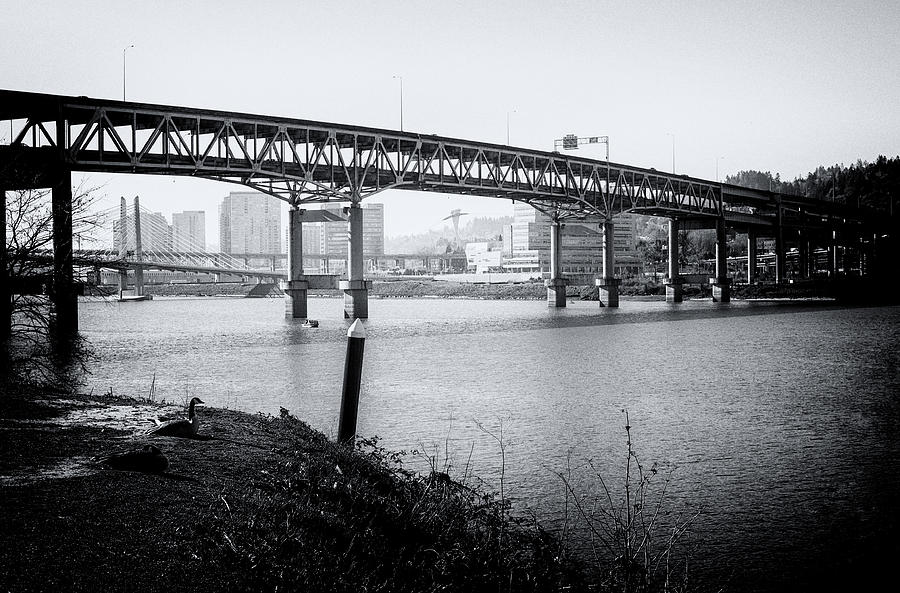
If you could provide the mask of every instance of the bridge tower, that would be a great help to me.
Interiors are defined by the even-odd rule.
[[[135,195],[134,202],[135,246],[135,258],[137,262],[134,275],[135,281],[134,295],[137,297],[144,295],[144,270],[141,262],[143,261],[140,212],[139,201],[139,197]]]
[[[127,259],[127,203],[125,197],[121,195],[120,202],[119,246],[119,259],[123,262]],[[119,278],[119,298],[121,299],[127,289],[127,285],[128,275],[127,268],[123,267],[118,270]]]

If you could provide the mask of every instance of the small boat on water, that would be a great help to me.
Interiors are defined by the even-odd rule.
[[[301,327],[308,328],[316,328],[319,326],[319,322],[316,320],[311,319],[307,319],[301,326]]]
[[[149,294],[142,295],[120,295],[118,302],[124,302],[143,301],[152,300],[153,296]]]

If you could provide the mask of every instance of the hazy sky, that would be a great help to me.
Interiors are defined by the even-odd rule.
[[[403,77],[404,128],[409,131],[505,143],[508,117],[512,145],[550,150],[564,134],[609,135],[613,161],[671,171],[674,134],[677,172],[712,179],[740,169],[770,170],[790,179],[822,164],[847,163],[900,153],[900,1],[689,1],[475,1],[443,2],[229,1],[204,2],[129,0],[81,2],[0,0],[0,88],[122,99],[123,47],[127,49],[127,95],[129,99],[399,129],[399,76]],[[167,213],[189,209],[206,209],[209,240],[217,241],[217,208],[222,196],[241,187],[201,180],[94,175],[112,205],[119,195],[139,195],[145,207]],[[395,235],[440,227],[440,219],[458,206],[473,214],[510,214],[507,200],[450,197],[410,192],[385,192],[372,199],[386,204],[386,235]],[[603,145],[579,148],[580,155],[603,158]]]

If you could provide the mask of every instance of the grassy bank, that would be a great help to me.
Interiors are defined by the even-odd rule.
[[[72,590],[211,591],[428,591],[551,591],[584,589],[586,575],[567,559],[560,541],[533,523],[510,520],[505,502],[438,472],[424,477],[403,470],[398,455],[383,450],[373,441],[363,441],[354,449],[337,445],[292,416],[267,417],[217,409],[203,409],[202,440],[143,435],[152,417],[180,412],[172,407],[124,399],[75,397],[61,393],[25,393],[18,387],[0,396],[0,589],[6,591]],[[169,470],[162,475],[110,470],[92,460],[96,456],[147,444],[157,446],[169,459]]]

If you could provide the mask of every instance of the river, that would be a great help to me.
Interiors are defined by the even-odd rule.
[[[571,302],[568,308],[554,311],[541,302],[440,299],[372,299],[370,303],[358,431],[361,436],[378,435],[386,448],[411,451],[408,464],[423,471],[430,463],[457,476],[468,470],[496,491],[502,485],[518,512],[532,511],[550,528],[578,520],[558,473],[567,474],[579,495],[598,491],[591,472],[600,473],[613,487],[622,481],[626,447],[623,410],[627,410],[635,449],[646,469],[658,461],[657,487],[670,479],[663,509],[678,517],[693,517],[684,549],[693,549],[692,567],[701,580],[734,591],[812,590],[858,573],[886,570],[898,551],[900,471],[900,307],[850,308],[819,304],[688,301],[677,305],[657,301],[623,300],[620,309],[601,309],[596,302]],[[276,415],[282,407],[329,435],[336,434],[348,322],[342,319],[342,299],[310,298],[309,312],[321,325],[311,330],[284,318],[284,303],[279,299],[159,298],[147,303],[81,302],[81,328],[99,356],[86,385],[97,392],[145,396],[155,376],[156,397],[176,402],[196,395],[211,405]]]

